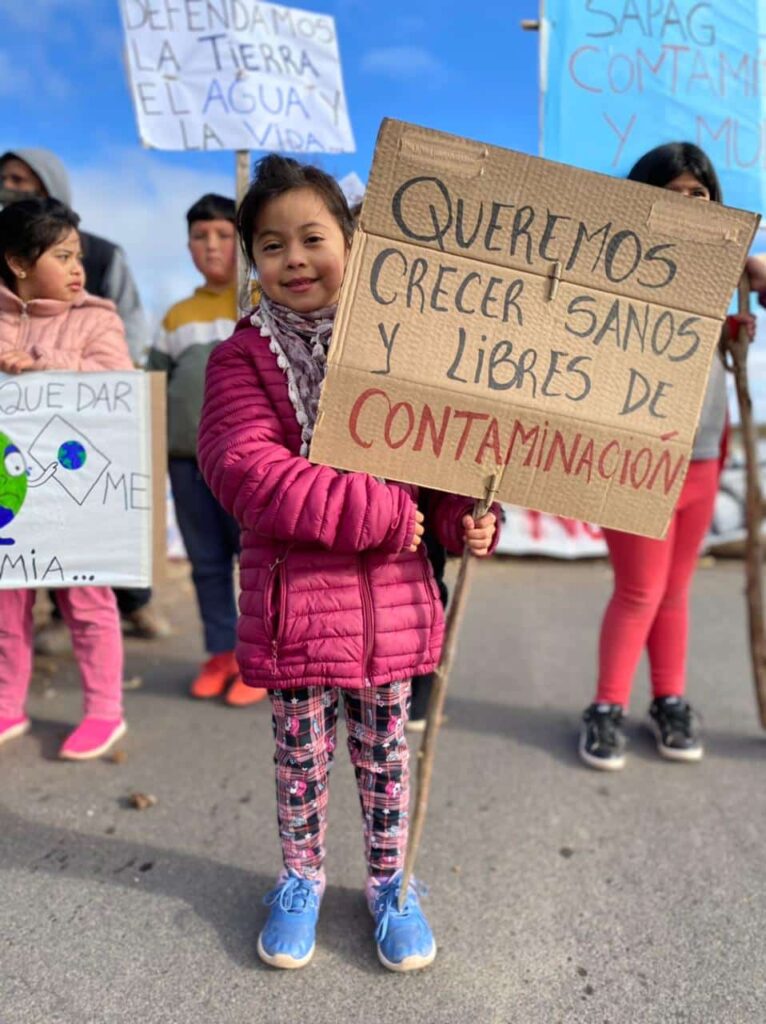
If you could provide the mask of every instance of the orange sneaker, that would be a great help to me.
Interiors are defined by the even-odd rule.
[[[231,679],[238,676],[239,671],[234,652],[230,651],[212,655],[203,665],[201,670],[191,686],[190,692],[193,697],[200,699],[208,699],[220,696]]]
[[[258,688],[248,685],[242,680],[241,675],[237,674],[230,686],[224,699],[226,704],[235,707],[241,707],[250,705],[258,702],[264,699],[267,695],[267,690],[263,688]]]

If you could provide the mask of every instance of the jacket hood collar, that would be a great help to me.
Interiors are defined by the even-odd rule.
[[[92,295],[84,291],[79,294],[72,303],[68,302],[50,299],[34,299],[25,303],[14,293],[4,285],[0,285],[0,311],[14,313],[20,315],[25,312],[29,316],[41,317],[56,316],[67,312],[70,308],[83,306],[96,307],[113,310],[115,308],[112,302]]]

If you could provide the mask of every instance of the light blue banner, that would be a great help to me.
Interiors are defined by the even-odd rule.
[[[766,0],[714,0],[543,0],[541,67],[543,98],[542,154],[550,159],[615,175],[625,175],[636,160],[648,150],[668,141],[693,141],[708,153],[720,177],[726,204],[766,214],[766,123],[763,118],[766,91],[766,34]]]

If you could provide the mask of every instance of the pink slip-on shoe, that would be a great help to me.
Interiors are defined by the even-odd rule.
[[[19,717],[0,717],[0,745],[8,741],[23,735],[29,730],[31,724],[29,719],[23,715]]]
[[[67,737],[59,752],[59,758],[70,760],[86,760],[96,758],[106,753],[114,743],[124,736],[127,730],[127,726],[123,719],[113,720],[107,720],[90,717],[85,717],[78,727]]]

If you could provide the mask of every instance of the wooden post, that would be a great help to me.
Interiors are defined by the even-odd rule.
[[[748,617],[751,659],[756,697],[761,725],[766,729],[766,632],[764,626],[764,613],[762,579],[763,548],[761,538],[763,507],[760,484],[757,433],[753,417],[747,370],[747,359],[749,344],[747,329],[740,326],[737,339],[728,339],[726,348],[732,359],[726,366],[734,373],[746,463],[746,525],[747,529],[745,562]],[[738,313],[748,313],[750,288],[748,275],[744,272],[738,288]]]
[[[250,305],[248,263],[241,245],[237,244],[237,299],[240,316],[250,311]],[[250,153],[246,150],[240,150],[235,152],[235,176],[236,204],[238,209],[247,191],[250,178]]]
[[[399,910],[403,909],[414,867],[425,821],[434,762],[436,740],[441,724],[449,676],[454,658],[461,623],[470,590],[470,582],[475,560],[466,546],[462,556],[459,572],[447,615],[445,634],[440,660],[432,683],[422,743],[418,753],[416,794],[399,897]],[[495,473],[489,480],[485,497],[475,503],[473,513],[474,519],[478,520],[486,514],[492,506],[499,484],[499,473]]]

